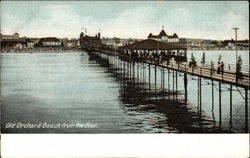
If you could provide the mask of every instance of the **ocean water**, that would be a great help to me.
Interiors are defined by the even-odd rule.
[[[76,53],[70,53],[18,53],[0,54],[1,74],[1,132],[6,133],[212,133],[245,132],[245,111],[244,100],[238,92],[234,91],[233,98],[233,116],[230,123],[229,108],[229,91],[223,91],[222,96],[222,121],[219,123],[218,102],[218,95],[215,95],[215,101],[213,107],[211,103],[211,86],[204,84],[208,81],[203,81],[204,85],[202,89],[202,112],[199,113],[197,102],[197,84],[196,80],[189,76],[188,89],[188,102],[184,103],[183,95],[179,94],[178,99],[173,99],[173,95],[168,90],[165,81],[164,89],[160,88],[160,69],[157,69],[157,85],[154,84],[154,77],[152,72],[151,79],[151,84],[148,83],[148,68],[145,69],[144,83],[141,78],[134,81],[128,78],[128,74],[122,72],[121,63],[118,67],[116,59],[110,56],[109,62],[105,55],[103,60],[86,52]],[[178,90],[183,93],[183,80],[180,73],[178,83],[179,85]],[[220,52],[225,62],[235,62],[227,58],[226,52]],[[245,52],[239,52],[244,54],[243,64],[249,62],[244,57],[250,55]],[[142,68],[140,64],[139,71],[136,68],[135,74],[142,74]],[[209,60],[216,55],[207,54],[212,52],[207,52],[206,57]],[[42,125],[38,128],[32,128],[26,125]],[[202,56],[202,51],[193,54]],[[84,126],[76,127],[77,123]],[[222,85],[226,89],[229,85]],[[167,72],[164,77],[167,78]]]

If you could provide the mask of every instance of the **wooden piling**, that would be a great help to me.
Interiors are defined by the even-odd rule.
[[[199,87],[200,91],[200,109],[202,106],[202,78],[200,77],[199,76],[200,80],[200,85],[199,83],[200,89]]]
[[[173,82],[172,80],[173,84],[173,100],[175,97],[174,91],[175,93],[174,88],[175,86],[174,81],[175,83],[174,74],[175,74],[173,69],[173,80],[172,78]]]
[[[125,67],[126,65],[125,61],[124,60],[123,63],[123,75],[125,79],[125,77],[126,71],[125,73],[126,69]]]
[[[168,92],[170,89],[170,82],[169,84],[170,78],[170,72],[168,68]]]
[[[200,100],[200,94],[199,96],[200,92],[200,88],[199,84],[200,80],[199,81],[199,76],[197,76],[197,106],[199,106]]]
[[[200,93],[199,94],[200,100],[199,98],[200,104],[199,102],[200,107],[199,105],[200,109],[200,116],[202,112],[202,79],[203,78],[199,77],[199,87],[200,85],[199,90]]]
[[[249,129],[248,128],[248,90],[249,89],[245,88],[245,127],[246,125],[245,129],[246,127],[246,131],[247,133]]]
[[[155,86],[156,88],[157,80],[157,66],[155,64]]]
[[[179,72],[175,71],[176,73],[175,77],[176,81],[175,80],[176,84],[176,100],[178,96],[178,73]]]
[[[214,83],[212,79],[212,112],[214,108]]]
[[[184,86],[185,98],[185,102],[187,102],[188,95],[187,94],[187,86],[188,82],[187,75],[188,74],[184,73]]]
[[[149,90],[150,88],[151,76],[151,71],[150,64],[148,65],[149,69]]]
[[[131,73],[132,67],[132,65],[130,61],[129,64],[129,76],[131,81],[132,75],[132,71]]]
[[[232,85],[230,85],[230,90],[229,88],[230,92],[230,124],[232,124]]]
[[[137,74],[138,82],[140,81],[139,78],[140,76],[139,71],[140,73],[139,68],[139,63],[137,63]]]
[[[146,65],[143,61],[143,80],[145,83],[146,79]]]
[[[133,82],[135,82],[135,62],[133,62]]]
[[[163,79],[162,83],[163,81],[163,87],[162,87],[164,91],[165,87],[165,71],[163,66],[162,68],[162,76],[163,74],[162,81]]]
[[[222,122],[222,118],[221,111],[222,113],[221,108],[221,82],[219,82],[219,126],[221,127]]]

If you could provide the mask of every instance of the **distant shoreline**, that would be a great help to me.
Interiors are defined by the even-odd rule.
[[[0,52],[0,53],[4,53],[2,54],[7,53],[5,54],[12,53],[17,53],[21,54],[28,53],[32,54],[33,53],[77,53],[86,52],[84,51],[38,51],[32,52],[27,51],[23,52]]]
[[[81,50],[20,50],[22,51],[14,50],[14,51],[12,50],[10,51],[0,51],[0,53],[20,53],[20,54],[24,53],[28,53],[32,54],[33,53],[80,53],[85,51]]]
[[[21,53],[19,54],[24,53],[31,53],[29,54],[36,53],[81,53],[86,51],[75,49],[77,50],[19,50],[21,51],[16,50],[12,50],[8,51],[4,50],[5,51],[1,50],[0,53]],[[205,51],[203,52],[212,51],[236,51],[236,50],[220,49],[210,49],[206,50],[200,49],[187,49],[187,51],[194,51],[192,52],[201,51]],[[243,50],[237,50],[240,51],[249,51],[249,49],[245,49]]]
[[[197,50],[187,49],[187,51],[205,51],[203,52],[212,51],[229,51],[227,52],[234,51],[235,52],[237,50],[226,50],[228,49],[222,50],[223,49],[219,50]],[[249,49],[244,49],[246,50],[238,50],[239,52],[242,51],[249,51]]]
[[[189,49],[189,48],[186,50],[191,51],[237,51],[234,49]],[[249,49],[240,49],[242,50],[237,50],[240,51],[249,51]]]

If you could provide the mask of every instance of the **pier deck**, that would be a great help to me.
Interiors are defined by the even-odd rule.
[[[174,63],[170,63],[168,66],[165,62],[160,62],[158,63],[151,59],[145,59],[139,61],[142,62],[152,65],[155,65],[164,68],[169,69],[191,75],[201,77],[207,79],[214,80],[212,81],[217,81],[222,83],[234,85],[234,86],[243,88],[247,90],[249,90],[249,73],[244,72],[242,76],[242,78],[237,80],[236,76],[236,72],[234,71],[225,70],[224,73],[217,74],[216,69],[212,72],[211,73],[211,68],[207,66],[203,66],[189,67],[187,62]],[[136,62],[136,60],[132,60],[131,57],[122,55],[119,55],[119,54],[115,52],[103,51],[99,50],[99,52],[100,52],[111,55],[119,56],[123,58],[128,62]]]
[[[164,76],[165,68],[167,71],[167,81],[169,86],[169,75],[172,74],[172,78],[173,86],[172,84],[173,99],[177,97],[176,95],[178,92],[178,73],[183,73],[184,89],[184,93],[185,101],[189,100],[188,99],[188,75],[195,79],[198,83],[197,88],[197,101],[198,101],[197,105],[199,108],[199,113],[203,112],[202,111],[202,84],[203,86],[202,80],[206,79],[211,81],[211,95],[212,105],[214,106],[215,93],[214,89],[217,89],[218,93],[219,120],[219,127],[223,126],[222,125],[222,92],[226,90],[230,93],[229,99],[230,103],[229,105],[230,109],[230,122],[232,122],[233,112],[233,95],[232,91],[238,91],[245,102],[245,129],[248,133],[248,110],[249,78],[249,74],[248,70],[243,72],[240,78],[236,78],[237,76],[235,70],[230,69],[226,70],[222,73],[217,73],[216,69],[208,65],[189,66],[188,62],[178,62],[172,61],[168,62],[163,60],[159,60],[160,58],[136,57],[129,55],[120,54],[115,51],[109,51],[96,49],[91,51],[98,56],[104,55],[108,60],[115,60],[115,65],[120,68],[123,73],[127,71],[129,77],[135,79],[135,69],[137,66],[137,75],[140,70],[138,65],[143,64],[141,71],[144,73],[148,70],[148,81],[150,86],[151,75],[154,75],[155,79],[154,78],[155,85],[157,80],[157,68],[162,69],[160,77],[162,77],[160,83],[164,85],[165,80]],[[214,81],[218,82],[218,88],[215,87]],[[222,84],[225,84],[225,87],[222,91]],[[242,87],[244,92],[245,90],[245,95],[243,94],[242,89],[238,89]],[[148,65],[148,69],[147,69],[145,69],[145,65]],[[232,89],[234,85],[237,88]],[[151,72],[152,67],[154,73]],[[206,83],[210,85],[210,82]]]
[[[224,83],[231,84],[238,87],[245,88],[249,89],[249,74],[244,73],[242,78],[237,81],[235,72],[231,71],[226,71],[223,73],[217,74],[217,72],[216,71],[211,73],[211,68],[210,68],[206,66],[198,66],[189,68],[188,63],[172,63],[168,65],[164,63],[159,63],[158,66],[170,69],[181,72],[189,74],[194,76],[198,76],[203,78],[213,80]],[[150,64],[152,63],[148,62],[146,62]]]

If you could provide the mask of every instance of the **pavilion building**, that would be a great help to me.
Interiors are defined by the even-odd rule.
[[[151,32],[148,36],[148,39],[152,39],[157,40],[164,42],[177,43],[179,43],[179,38],[177,34],[175,33],[172,35],[167,35],[167,34],[163,28],[160,33],[158,34],[160,35],[153,35]]]

